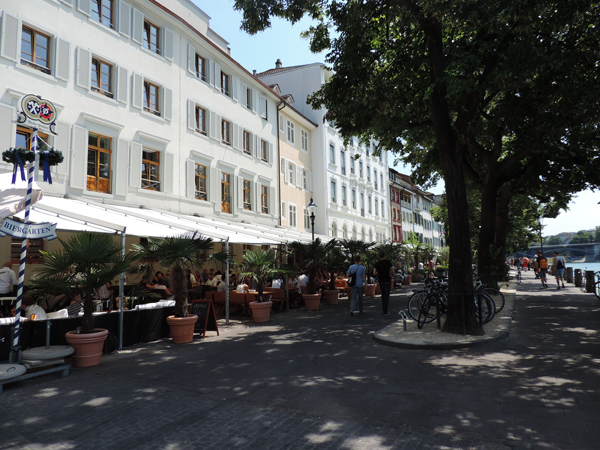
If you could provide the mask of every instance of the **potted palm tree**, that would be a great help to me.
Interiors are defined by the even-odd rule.
[[[332,305],[338,304],[339,300],[339,292],[336,287],[335,272],[346,269],[347,265],[344,256],[337,240],[334,239],[325,245],[325,253],[323,263],[329,274],[329,280],[328,289],[324,290],[324,294],[327,304]]]
[[[85,367],[97,365],[100,361],[103,345],[108,334],[107,330],[94,328],[94,319],[93,315],[95,294],[103,286],[126,271],[130,267],[132,260],[132,255],[125,255],[121,246],[112,236],[99,234],[77,233],[66,241],[59,239],[62,245],[62,249],[52,252],[42,252],[44,265],[36,271],[37,277],[31,284],[32,290],[43,290],[48,287],[48,283],[53,284],[55,288],[62,289],[64,293],[70,292],[72,288],[77,288],[82,292],[83,300],[83,314],[80,327],[76,330],[67,332],[65,337],[67,341],[75,350],[73,354],[73,365],[77,367]]]
[[[317,271],[323,267],[327,250],[327,245],[322,243],[319,237],[312,242],[308,244],[298,241],[292,242],[288,247],[299,252],[301,261],[303,261],[303,266],[308,272],[307,292],[301,296],[305,304],[306,310],[318,310],[321,296],[316,283]]]
[[[167,322],[171,328],[171,335],[174,343],[186,343],[192,341],[195,323],[198,319],[197,315],[188,315],[187,300],[188,300],[187,281],[185,270],[189,268],[193,271],[202,269],[203,264],[208,261],[226,262],[227,256],[225,252],[220,252],[209,255],[206,259],[202,259],[202,255],[211,250],[214,244],[212,239],[195,232],[173,237],[149,237],[147,242],[133,245],[132,253],[134,260],[138,261],[142,260],[148,263],[138,266],[137,273],[144,272],[149,279],[154,272],[154,263],[159,262],[161,266],[169,269],[171,273],[169,289],[173,294],[175,302],[174,315],[167,318]]]
[[[241,277],[249,277],[256,281],[257,289],[257,294],[256,301],[249,303],[252,313],[254,321],[260,323],[269,321],[272,304],[270,300],[265,301],[264,290],[264,284],[268,277],[281,274],[285,276],[290,271],[283,267],[279,267],[279,259],[275,250],[271,249],[265,250],[258,249],[254,250],[247,250],[244,255],[242,261],[238,264],[241,268]]]

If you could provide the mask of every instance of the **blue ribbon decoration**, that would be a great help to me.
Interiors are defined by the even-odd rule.
[[[39,153],[40,157],[40,163],[42,163],[43,171],[43,181],[52,184],[52,182],[49,162],[48,159],[49,153],[48,151],[44,151]]]
[[[16,178],[18,170],[19,169],[20,169],[21,177],[22,181],[26,181],[26,179],[24,169],[24,162],[16,151],[15,152],[14,154],[17,161],[14,165],[12,181],[12,185],[16,183]]]

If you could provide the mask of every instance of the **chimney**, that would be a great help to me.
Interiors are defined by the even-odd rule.
[[[257,72],[254,68],[253,73],[253,75],[256,76]]]
[[[278,69],[282,67],[282,63],[280,59],[277,59],[276,63],[275,64],[276,69]]]

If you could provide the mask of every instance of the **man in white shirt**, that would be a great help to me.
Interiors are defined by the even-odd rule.
[[[214,287],[217,287],[219,283],[219,280],[211,273],[209,273],[208,276],[208,280],[206,283],[206,285]]]
[[[302,273],[298,278],[298,283],[299,287],[307,287],[308,279],[308,277],[306,273]]]
[[[13,297],[13,285],[18,285],[18,280],[15,273],[12,269],[12,263],[8,261],[4,263],[4,267],[0,269],[0,297]],[[3,311],[0,311],[0,316],[3,314],[9,317],[9,313],[12,308],[12,304],[9,302],[3,302],[2,305]]]

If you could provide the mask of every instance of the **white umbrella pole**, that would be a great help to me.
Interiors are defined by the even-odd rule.
[[[24,279],[27,253],[28,239],[26,238],[22,240],[19,275],[19,283],[16,307],[15,319],[13,331],[13,342],[9,361],[12,363],[21,363],[21,350],[19,345],[20,333],[20,321]],[[29,164],[28,173],[28,185],[26,199],[26,205],[24,221],[25,236],[27,236],[27,231],[31,206],[31,202],[33,182],[33,177],[35,169],[35,159]],[[31,140],[31,151],[35,153],[37,146],[38,130],[34,127]]]
[[[225,307],[226,311],[226,325],[229,325],[229,271],[229,240],[225,240],[225,247],[227,256],[226,267],[226,281],[227,285],[226,298],[226,303]]]

